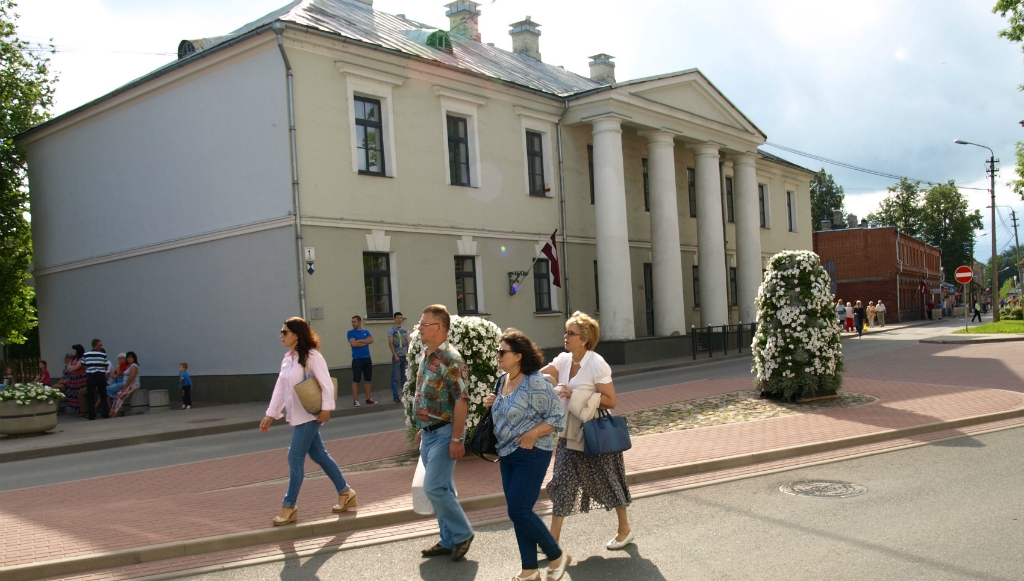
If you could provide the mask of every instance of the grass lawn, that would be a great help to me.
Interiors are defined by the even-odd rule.
[[[970,327],[968,333],[988,333],[992,334],[999,333],[1013,333],[1024,334],[1024,321],[1018,320],[1004,320],[997,321]],[[955,332],[964,335],[965,329],[961,329]]]

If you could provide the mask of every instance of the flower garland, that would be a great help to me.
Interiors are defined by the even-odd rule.
[[[33,403],[48,403],[52,404],[65,397],[64,393],[58,390],[40,383],[18,383],[6,388],[0,389],[0,401],[14,401],[19,405],[27,405]]]
[[[452,316],[448,339],[451,346],[462,355],[468,370],[467,388],[469,397],[469,405],[466,422],[467,436],[471,434],[486,411],[482,403],[492,391],[500,372],[498,368],[496,353],[500,343],[501,329],[491,321],[477,317]],[[414,413],[413,408],[420,357],[426,347],[420,338],[419,329],[414,329],[410,334],[407,356],[408,362],[408,379],[403,389],[402,399],[406,414],[407,434],[411,443],[418,430],[413,422]]]
[[[752,344],[757,386],[764,392],[789,400],[813,397],[815,393],[837,391],[841,388],[844,363],[837,317],[830,288],[831,281],[827,272],[821,267],[818,255],[809,251],[784,251],[771,258],[756,300],[758,326]]]

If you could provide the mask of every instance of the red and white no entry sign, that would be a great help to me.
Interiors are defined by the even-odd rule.
[[[961,266],[956,269],[955,273],[955,277],[956,281],[962,284],[966,284],[971,282],[974,275],[973,271],[970,267],[966,266]]]

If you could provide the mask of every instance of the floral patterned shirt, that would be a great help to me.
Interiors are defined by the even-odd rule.
[[[466,383],[468,378],[468,369],[460,353],[446,341],[431,352],[424,352],[419,360],[413,408],[414,417],[417,427],[423,428],[439,422],[452,422],[456,402],[461,399],[468,399],[468,391]],[[418,420],[418,413],[421,409],[427,411],[428,421]]]
[[[524,377],[514,392],[506,396],[501,393],[507,376],[502,376],[497,383],[497,396],[491,410],[499,456],[505,457],[518,449],[520,445],[515,441],[522,435],[543,423],[554,427],[555,431],[537,439],[534,445],[538,450],[555,451],[555,442],[554,435],[565,428],[566,413],[562,403],[547,379],[538,371]]]

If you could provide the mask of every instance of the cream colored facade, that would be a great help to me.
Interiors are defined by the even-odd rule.
[[[650,336],[645,265],[652,263],[654,334],[686,333],[691,326],[752,321],[752,301],[765,259],[783,249],[812,249],[808,170],[758,152],[766,137],[697,70],[555,94],[485,76],[340,36],[290,25],[271,30],[268,19],[231,45],[76,112],[71,112],[19,138],[28,151],[33,208],[55,208],[34,216],[43,354],[57,360],[69,344],[100,334],[107,344],[143,344],[151,355],[150,373],[172,375],[180,359],[222,375],[275,372],[280,347],[275,344],[277,322],[300,312],[300,271],[307,313],[321,337],[330,367],[348,367],[351,358],[345,337],[352,315],[362,315],[377,341],[370,350],[375,363],[390,361],[385,335],[392,318],[367,312],[363,262],[364,252],[388,256],[391,306],[413,321],[428,303],[456,304],[455,256],[474,257],[479,314],[504,327],[517,326],[545,347],[559,346],[568,309],[596,313],[609,340]],[[135,305],[120,323],[115,306],[70,325],[72,295],[47,289],[48,280],[66,289],[128,267],[142,294],[116,294]],[[385,176],[359,173],[354,99],[370,98],[381,102]],[[123,211],[134,228],[130,239],[75,226],[75,236],[103,239],[74,249],[55,209],[62,204],[96,204],[96,213]],[[536,307],[532,272],[510,296],[509,272],[528,270],[542,246],[557,229],[563,288],[550,287],[551,309],[540,313]],[[292,69],[301,243],[295,242],[284,65],[276,31]],[[446,116],[466,119],[470,186],[451,185]],[[526,132],[540,134],[546,195],[530,196]],[[154,317],[170,300],[181,328],[154,334]],[[198,281],[195,260],[167,258],[188,251],[225,265],[223,280],[206,264]],[[156,110],[159,100],[190,100],[191,105],[166,118]],[[230,249],[250,256],[222,253],[217,245],[245,236],[258,238]],[[691,216],[688,168],[695,172],[698,217]],[[731,305],[729,271],[737,268],[737,305]],[[255,312],[232,311],[232,302],[258,306],[262,295],[268,298]],[[727,220],[726,179],[731,181],[734,221]],[[332,0],[344,10],[373,10],[362,3]],[[94,152],[87,164],[79,161],[87,134]],[[313,275],[297,256],[313,248]],[[766,226],[760,226],[760,189],[766,194]],[[130,199],[144,197],[145,215],[135,215]],[[169,156],[179,164],[173,172],[157,160]],[[129,160],[104,155],[120,148]],[[645,162],[650,211],[645,211]],[[192,284],[166,286],[178,276]],[[700,284],[694,287],[694,266],[700,266]],[[211,348],[228,343],[240,353]],[[587,146],[593,148],[593,179]],[[210,102],[224,109],[211,115]],[[189,153],[199,143],[204,155]],[[206,186],[191,181],[198,172]],[[693,305],[698,287],[702,306]]]

